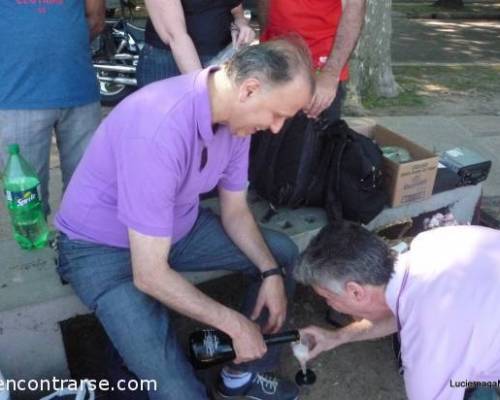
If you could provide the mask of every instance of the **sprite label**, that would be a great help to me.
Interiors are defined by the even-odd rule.
[[[41,198],[40,185],[27,190],[23,191],[16,192],[7,190],[5,191],[7,200],[10,206],[16,208],[25,207],[33,203],[39,203]]]

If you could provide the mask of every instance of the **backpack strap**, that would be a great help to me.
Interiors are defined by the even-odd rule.
[[[328,182],[325,188],[325,208],[327,216],[330,221],[338,220],[342,219],[343,211],[340,189],[341,185],[341,176],[342,160],[344,152],[351,138],[348,131],[344,129],[346,125],[344,121],[340,120],[337,125],[339,128],[340,132],[329,132],[331,136],[328,139],[334,143],[334,149],[331,155],[330,162],[328,168],[329,173]]]
[[[255,187],[262,197],[269,199],[269,193],[272,193],[272,188],[274,184],[275,176],[275,168],[281,146],[285,132],[279,135],[272,135],[267,132],[263,133],[260,133],[252,138],[252,143],[255,147],[254,153],[252,156],[252,163],[255,167],[251,169],[251,181],[255,183]],[[260,177],[265,177],[265,179],[260,179]]]

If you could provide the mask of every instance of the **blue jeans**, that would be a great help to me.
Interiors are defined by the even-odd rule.
[[[63,189],[65,189],[85,150],[93,134],[101,120],[101,109],[99,101],[87,105],[69,108],[51,109],[32,109],[0,110],[0,170],[3,170],[3,165],[6,161],[2,160],[8,144],[18,143],[23,157],[27,160],[37,173],[41,183],[41,190],[44,210],[46,215],[50,212],[48,200],[49,164],[53,130],[55,132],[62,171]]]
[[[500,398],[500,390],[492,388],[488,388],[484,387],[485,388],[469,389],[467,390],[464,397],[464,400],[495,400]]]
[[[141,379],[155,379],[159,390],[149,393],[150,400],[181,399],[197,400],[207,399],[206,390],[196,378],[191,366],[179,345],[170,321],[169,311],[164,305],[140,291],[133,284],[129,249],[117,248],[76,240],[71,240],[62,234],[58,242],[59,256],[58,271],[63,279],[70,282],[83,303],[94,311],[129,369]],[[226,270],[245,273],[250,279],[241,310],[247,317],[252,311],[260,285],[257,268],[250,261],[233,243],[223,229],[219,217],[208,210],[201,209],[197,221],[188,235],[172,246],[169,256],[169,263],[175,271]],[[292,270],[298,253],[297,246],[285,235],[265,228],[262,233],[271,251],[278,263],[287,269],[286,287],[288,297],[292,295],[294,288]],[[248,371],[266,371],[274,369],[279,361],[279,348],[272,347],[262,359],[242,366]],[[260,323],[266,318],[263,314]]]
[[[181,74],[178,68],[172,53],[169,49],[162,49],[146,44],[145,44],[140,54],[136,72],[137,83],[139,88],[156,81],[176,76]],[[213,58],[216,54],[211,55],[200,55],[200,60],[203,66],[206,66],[209,60]]]

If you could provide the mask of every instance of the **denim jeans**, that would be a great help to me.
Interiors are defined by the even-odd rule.
[[[49,164],[53,130],[55,132],[62,171],[63,189],[65,189],[89,142],[101,119],[101,110],[99,102],[95,102],[87,105],[69,108],[51,109],[18,109],[14,110],[0,109],[0,170],[3,170],[7,158],[3,158],[7,145],[18,142],[23,157],[33,166],[41,182],[41,190],[44,210],[46,215],[50,212],[48,200]]]
[[[480,388],[474,389],[468,389],[465,393],[464,400],[495,400],[500,399],[500,390],[493,388],[486,388],[488,387]]]
[[[139,88],[156,81],[176,76],[181,74],[172,53],[169,49],[163,49],[152,46],[148,44],[145,44],[140,54],[136,72],[137,83]],[[206,66],[209,60],[213,58],[216,54],[211,55],[200,55],[200,60],[203,66]]]
[[[62,278],[70,283],[85,305],[94,311],[130,371],[142,379],[155,379],[158,385],[157,391],[148,393],[151,400],[180,399],[198,400],[207,399],[205,388],[195,377],[193,370],[185,355],[180,348],[171,324],[167,307],[137,289],[133,284],[131,262],[129,249],[117,248],[76,240],[71,240],[62,234],[58,242],[59,258],[58,270]],[[248,275],[250,280],[241,310],[247,317],[253,309],[260,285],[257,268],[250,261],[233,243],[223,230],[219,217],[208,210],[201,209],[197,221],[188,235],[172,246],[169,256],[169,264],[177,271],[223,270],[238,271]],[[278,263],[287,269],[286,287],[288,297],[292,295],[294,288],[292,271],[298,252],[294,243],[285,235],[265,228],[262,232],[267,244]],[[272,346],[263,358],[241,367],[250,371],[267,371],[275,368],[279,360],[279,349]],[[260,323],[266,318],[263,314]]]

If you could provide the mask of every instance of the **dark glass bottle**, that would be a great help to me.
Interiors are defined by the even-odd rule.
[[[235,357],[235,353],[230,336],[221,331],[213,329],[203,329],[191,333],[189,337],[189,346],[191,361],[194,367],[198,369],[206,368],[217,364],[233,360]],[[298,329],[275,334],[263,335],[264,340],[267,346],[298,341],[300,337]]]

